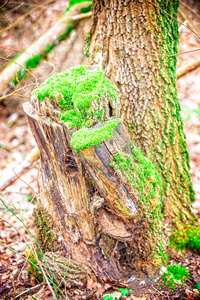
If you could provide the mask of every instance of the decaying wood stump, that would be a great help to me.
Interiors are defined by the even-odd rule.
[[[32,132],[40,151],[39,188],[41,201],[34,213],[35,223],[38,230],[38,240],[45,253],[53,252],[58,253],[62,252],[61,256],[70,257],[74,263],[73,269],[76,262],[83,265],[79,267],[80,278],[75,280],[68,278],[68,286],[82,283],[83,274],[80,270],[92,270],[100,280],[120,281],[120,266],[126,262],[135,267],[141,259],[150,260],[159,252],[162,235],[161,223],[159,217],[162,198],[160,194],[160,190],[156,188],[156,193],[150,198],[151,202],[141,203],[148,198],[148,194],[155,182],[149,174],[143,188],[144,199],[141,199],[138,186],[133,184],[134,180],[140,178],[133,159],[131,141],[125,128],[120,119],[117,127],[114,131],[112,139],[103,141],[99,145],[75,152],[70,142],[74,130],[69,130],[66,124],[59,120],[60,108],[57,100],[60,95],[56,95],[53,101],[46,97],[41,103],[36,96],[32,96],[31,101],[24,104],[24,108]],[[113,164],[117,155],[121,155],[119,158],[128,163],[128,169]],[[141,174],[145,171],[145,167],[138,161],[137,168],[141,166]],[[96,124],[94,128],[101,125]],[[143,161],[147,162],[143,156]]]

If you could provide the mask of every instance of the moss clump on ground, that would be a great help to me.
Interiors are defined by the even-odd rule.
[[[109,140],[111,139],[113,135],[113,131],[115,130],[119,123],[123,123],[122,122],[121,120],[109,120],[102,125],[98,125],[90,129],[91,128],[82,128],[78,131],[74,133],[71,140],[71,144],[75,151],[83,150],[90,147],[98,146],[102,142],[105,140]]]
[[[170,246],[174,248],[178,251],[180,250],[184,250],[187,248],[192,248],[192,249],[197,251],[200,252],[200,225],[198,224],[196,225],[188,225],[180,226],[182,227],[177,230],[175,230],[172,232],[172,236],[170,238]]]
[[[171,265],[167,266],[167,272],[162,275],[161,277],[164,281],[167,286],[172,289],[175,289],[175,286],[181,284],[181,285],[185,285],[185,280],[190,278],[190,275],[187,269],[179,265]]]

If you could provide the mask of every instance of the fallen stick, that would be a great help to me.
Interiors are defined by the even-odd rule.
[[[2,191],[9,186],[18,179],[18,177],[22,175],[28,171],[33,165],[35,161],[37,161],[40,155],[39,151],[40,150],[36,147],[31,150],[31,151],[27,156],[24,161],[22,161],[14,170],[11,170],[9,175],[0,181],[0,191]]]
[[[190,61],[185,64],[177,69],[176,76],[177,74],[177,79],[183,76],[189,72],[193,71],[194,70],[198,67],[200,66],[200,57],[197,57],[199,58]]]
[[[24,78],[23,77],[27,69],[29,70],[35,68],[39,63],[61,40],[65,39],[68,34],[72,31],[81,19],[90,17],[93,13],[91,12],[80,14],[81,9],[89,7],[91,5],[91,1],[83,2],[79,4],[72,6],[68,12],[64,15],[57,22],[49,31],[44,34],[28,48],[17,57],[10,63],[6,66],[0,74],[0,83],[1,81],[0,90],[0,101],[4,100],[6,96],[4,93],[9,83],[10,82],[14,81],[13,87],[20,81],[20,77]]]

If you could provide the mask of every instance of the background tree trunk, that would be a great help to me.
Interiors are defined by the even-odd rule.
[[[176,17],[178,2],[164,1],[114,1],[94,1],[94,16],[91,41],[91,62],[100,59],[107,77],[118,86],[120,93],[121,115],[127,129],[119,122],[110,141],[105,140],[99,145],[75,152],[70,143],[71,135],[75,132],[69,130],[66,125],[59,120],[60,109],[58,104],[59,94],[55,96],[53,101],[46,98],[41,102],[33,96],[30,103],[25,104],[24,108],[32,131],[40,151],[41,159],[39,175],[39,183],[41,200],[35,213],[35,223],[38,229],[38,239],[48,259],[52,257],[59,262],[64,258],[72,257],[72,266],[68,274],[67,285],[82,284],[82,278],[90,275],[89,268],[101,280],[119,281],[121,274],[121,265],[137,267],[148,260],[155,264],[161,261],[165,249],[162,223],[169,233],[175,220],[193,222],[194,218],[191,212],[191,201],[193,194],[189,171],[189,163],[176,89],[176,56],[167,56],[176,53],[178,39],[176,22],[164,10]],[[153,161],[162,178],[163,188],[159,175],[150,161]],[[134,146],[138,145],[147,158]],[[162,222],[162,213],[164,209],[165,217]],[[50,255],[49,250],[58,253]],[[113,113],[110,107],[110,118]],[[100,122],[97,126],[104,126]],[[61,265],[66,265],[68,260]],[[131,138],[133,145],[131,149]]]
[[[101,1],[93,0],[93,23],[90,36],[90,60],[92,64],[97,63],[102,64],[105,76],[109,78],[119,89],[121,109],[121,117],[130,135],[132,140],[155,165],[162,177],[165,199],[165,223],[169,228],[173,227],[173,220],[180,222],[193,222],[194,218],[191,212],[191,200],[195,200],[190,176],[189,158],[186,145],[176,87],[176,69],[178,46],[178,35],[177,12],[179,1],[151,0],[153,1],[139,0],[132,1],[108,0]]]

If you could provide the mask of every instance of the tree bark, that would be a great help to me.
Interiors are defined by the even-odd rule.
[[[130,265],[137,267],[143,261],[148,260],[157,263],[161,261],[161,246],[163,235],[161,220],[162,192],[158,186],[150,199],[146,197],[152,189],[151,181],[155,174],[147,176],[144,183],[143,193],[147,200],[142,206],[138,187],[131,184],[131,178],[138,176],[134,168],[139,165],[142,172],[142,164],[138,162],[130,162],[132,157],[131,141],[123,124],[119,123],[110,142],[105,140],[98,146],[75,152],[70,143],[72,133],[65,124],[58,119],[61,110],[56,102],[60,95],[56,95],[53,101],[46,98],[41,103],[34,95],[29,103],[24,103],[24,109],[29,121],[30,127],[40,152],[39,187],[41,200],[34,214],[35,223],[38,230],[38,241],[44,252],[52,251],[57,253],[61,250],[65,253],[58,257],[71,257],[73,262],[79,262],[79,272],[81,267],[80,263],[93,270],[97,277],[103,280],[120,281],[120,265],[126,257]],[[119,152],[128,162],[129,170],[117,170],[111,164]],[[75,279],[80,286],[86,270],[82,269],[79,280]],[[74,283],[74,279],[68,279],[68,287]],[[121,256],[122,262],[118,262]]]
[[[165,223],[172,229],[175,219],[179,222],[193,222],[194,218],[191,211],[191,203],[194,199],[194,193],[191,181],[189,158],[186,145],[176,87],[176,71],[178,39],[178,26],[176,20],[179,1],[162,1],[155,0],[151,1],[141,0],[132,1],[108,0],[100,1],[94,0],[93,7],[93,24],[91,29],[90,50],[90,62],[101,64],[107,77],[119,88],[121,111],[121,117],[133,141],[151,161],[153,161],[162,178],[165,197]]]

